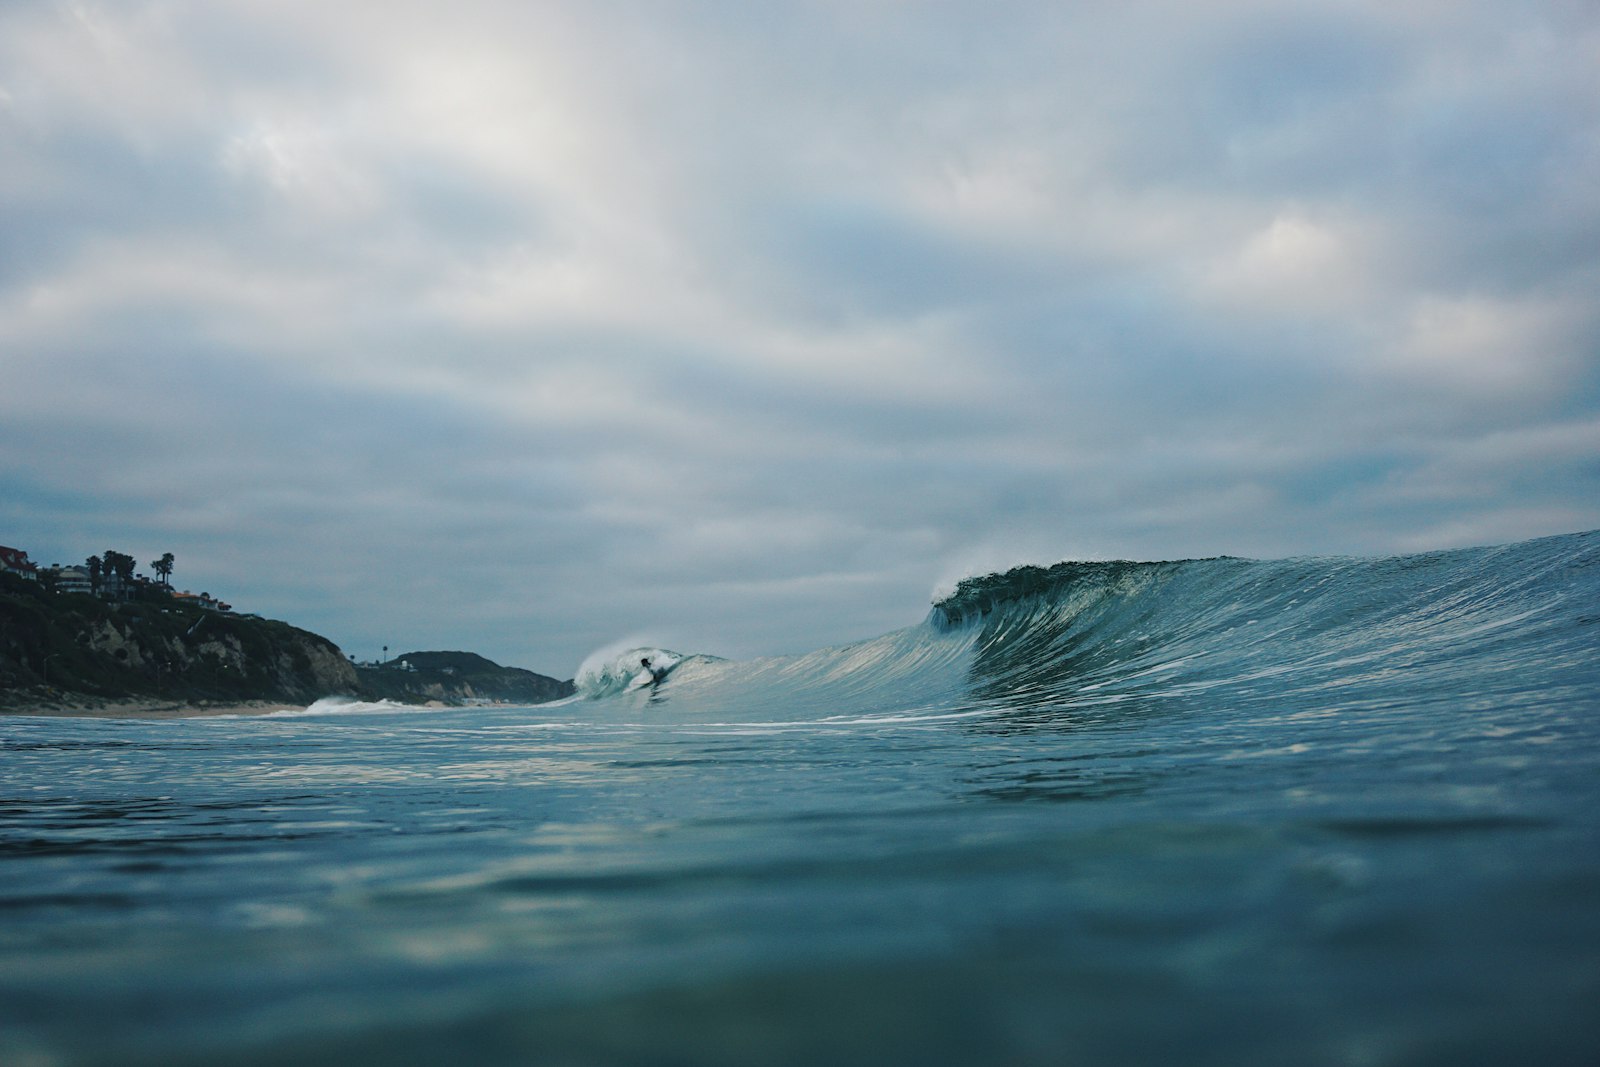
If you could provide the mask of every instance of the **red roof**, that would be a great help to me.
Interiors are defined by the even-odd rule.
[[[0,546],[0,563],[13,569],[22,570],[36,570],[36,566],[28,560],[26,551]]]

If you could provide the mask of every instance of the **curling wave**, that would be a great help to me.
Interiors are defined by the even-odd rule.
[[[1379,559],[1321,558],[1262,561],[1226,557],[1172,562],[1070,562],[967,579],[933,607],[924,622],[869,641],[795,656],[736,662],[647,648],[632,648],[585,667],[577,681],[581,693],[599,699],[647,688],[655,700],[695,708],[697,716],[766,707],[816,720],[875,713],[929,715],[1059,709],[1077,712],[1139,700],[1172,702],[1205,693],[1233,704],[1293,709],[1336,704],[1464,700],[1487,688],[1556,694],[1594,667],[1600,594],[1600,531],[1499,546]],[[673,665],[661,685],[650,685],[638,661]]]

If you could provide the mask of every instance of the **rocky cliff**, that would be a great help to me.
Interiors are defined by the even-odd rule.
[[[3,575],[0,584],[0,707],[17,707],[62,693],[98,698],[152,697],[191,702],[262,700],[309,703],[323,696],[359,693],[356,671],[330,640],[282,622],[186,607],[162,595],[142,602],[115,604],[84,595],[47,593],[35,583]]]

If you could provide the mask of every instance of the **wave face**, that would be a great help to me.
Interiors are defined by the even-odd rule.
[[[1173,562],[1070,562],[966,579],[918,625],[869,641],[799,656],[740,662],[689,656],[649,697],[654,702],[712,716],[733,711],[758,717],[764,707],[801,720],[877,713],[904,716],[1072,710],[1083,714],[1141,702],[1191,700],[1207,693],[1235,709],[1360,705],[1421,706],[1523,692],[1554,700],[1574,687],[1592,692],[1600,594],[1600,531],[1501,546],[1380,559],[1323,558],[1259,561],[1227,557]],[[656,650],[632,650],[579,686],[589,697],[614,696],[628,689],[640,655],[681,656]]]

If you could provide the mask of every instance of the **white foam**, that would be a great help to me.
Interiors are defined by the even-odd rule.
[[[580,693],[592,697],[605,696],[651,684],[655,679],[653,672],[671,670],[684,660],[684,655],[667,649],[638,646],[620,650],[608,649],[592,654],[582,664],[575,679],[575,685]],[[644,665],[644,660],[649,660],[649,668]]]
[[[441,709],[423,706],[404,704],[388,700],[363,701],[348,697],[336,696],[321,698],[305,708],[271,713],[270,717],[287,717],[337,715],[379,714],[433,712]]]

